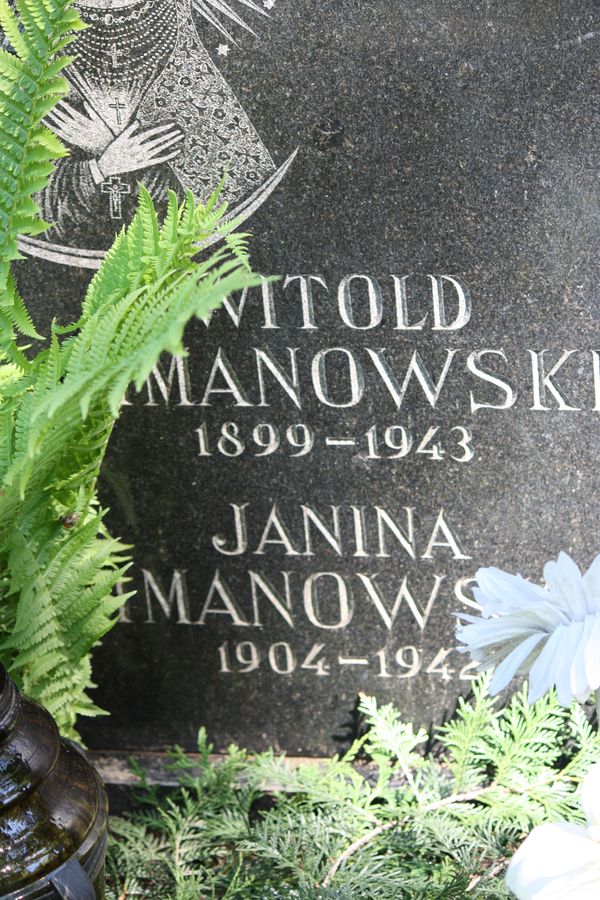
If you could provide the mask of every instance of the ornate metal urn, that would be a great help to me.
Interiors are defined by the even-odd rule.
[[[52,717],[40,706],[20,694],[4,668],[0,666],[0,897],[10,900],[97,900],[104,897],[104,865],[107,836],[107,797],[99,777],[75,745],[61,739]]]

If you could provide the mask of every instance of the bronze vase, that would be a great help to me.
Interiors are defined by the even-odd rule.
[[[97,900],[104,897],[104,865],[106,852],[108,803],[104,787],[97,774],[74,744],[60,738],[56,724],[48,712],[19,692],[4,668],[0,665],[0,897],[10,900]]]

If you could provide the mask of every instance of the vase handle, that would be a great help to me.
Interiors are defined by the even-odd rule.
[[[77,859],[72,858],[49,876],[49,881],[61,900],[96,900],[96,891],[87,874]]]

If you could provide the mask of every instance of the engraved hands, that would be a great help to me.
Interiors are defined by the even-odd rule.
[[[174,159],[181,152],[184,133],[173,123],[154,127],[140,132],[139,122],[134,121],[116,137],[102,118],[88,102],[84,101],[84,113],[78,111],[67,102],[62,100],[46,117],[46,124],[66,143],[91,153],[97,161],[99,172],[103,179],[116,175],[135,171]]]
[[[138,133],[139,122],[135,121],[113,140],[98,160],[98,167],[105,180],[111,176],[135,171],[174,159],[181,152],[184,133],[173,123],[154,127]]]
[[[104,151],[115,137],[109,127],[88,102],[84,101],[85,114],[78,111],[65,101],[61,101],[46,117],[44,122],[66,143],[92,153],[96,156]]]

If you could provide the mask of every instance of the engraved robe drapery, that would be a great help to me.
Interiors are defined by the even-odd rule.
[[[199,39],[188,0],[138,0],[138,2],[110,10],[79,3],[80,15],[91,26],[79,36],[74,48],[79,57],[67,72],[72,86],[66,103],[81,116],[89,116],[91,112],[107,126],[109,139],[117,136],[136,120],[141,131],[170,123],[184,133],[177,158],[128,173],[124,160],[123,172],[104,179],[97,165],[103,146],[92,148],[93,137],[67,142],[71,155],[60,161],[41,199],[43,217],[54,225],[39,241],[42,256],[44,243],[97,251],[110,247],[115,233],[134,213],[137,182],[144,183],[159,206],[163,204],[169,187],[181,194],[184,187],[192,190],[197,198],[204,198],[214,189],[227,169],[224,199],[233,202],[243,200],[276,169],[267,150],[232,91]]]

